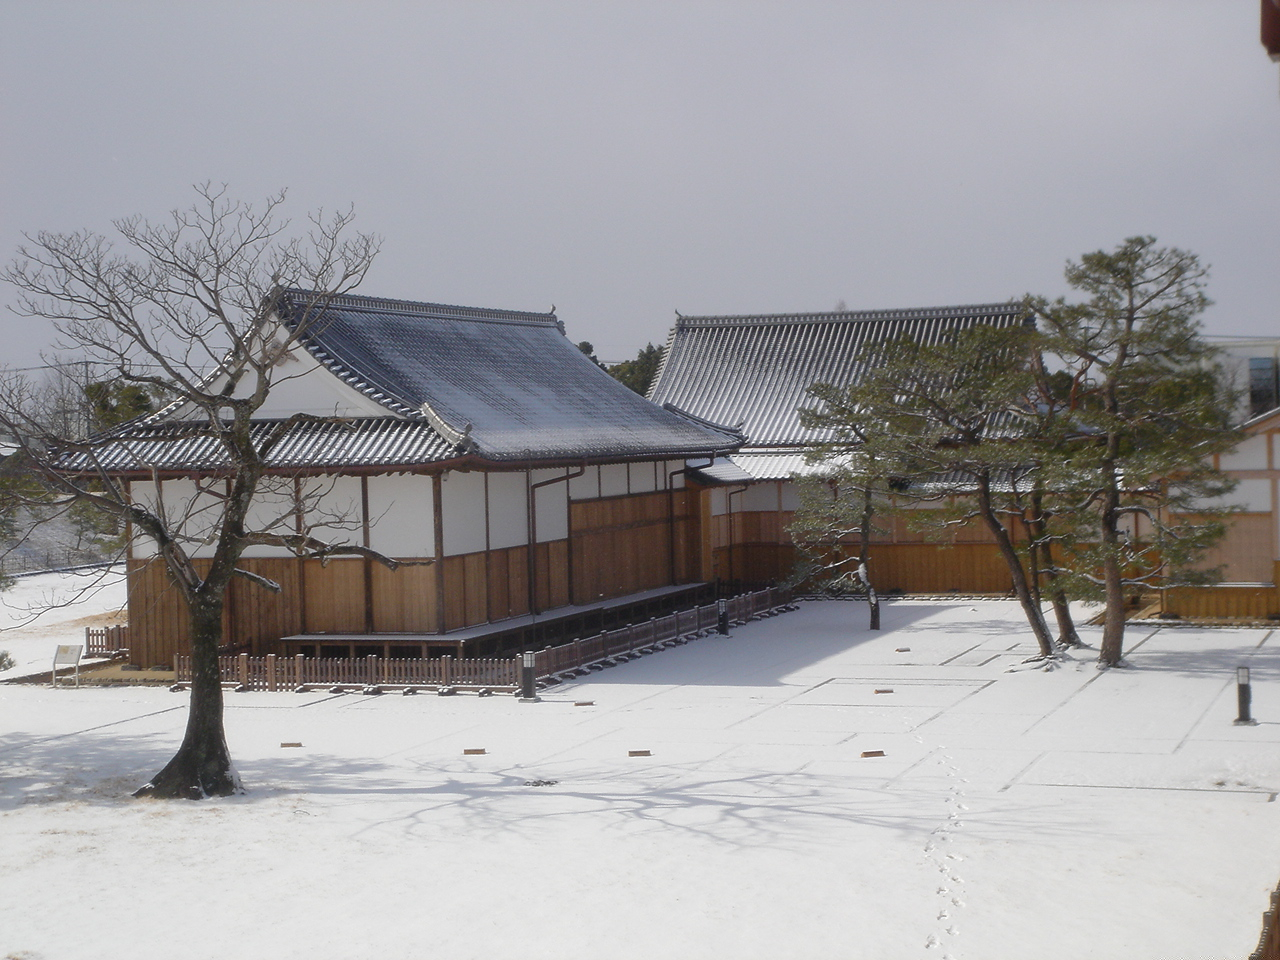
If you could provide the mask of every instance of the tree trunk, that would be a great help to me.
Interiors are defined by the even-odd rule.
[[[863,510],[861,520],[861,538],[858,575],[868,595],[869,607],[869,630],[881,630],[880,604],[878,596],[871,582],[868,569],[869,545],[872,528],[872,521],[874,504],[872,488],[866,485],[863,489]]]
[[[243,791],[231,763],[223,726],[221,679],[217,659],[222,636],[223,592],[215,597],[197,595],[190,609],[192,672],[190,709],[184,739],[176,754],[162,770],[136,792],[133,796],[171,799],[201,799],[208,796],[227,796]]]
[[[1058,629],[1057,646],[1066,648],[1079,647],[1083,645],[1076,630],[1065,593],[1060,584],[1060,575],[1057,570],[1047,532],[1042,492],[1038,489],[1032,492],[1032,506],[1034,517],[1027,526],[1033,542],[1032,553],[1040,558],[1039,570],[1044,574]]]
[[[1105,494],[1101,516],[1101,538],[1104,551],[1103,571],[1105,594],[1105,612],[1103,636],[1099,656],[1099,664],[1109,667],[1121,666],[1126,609],[1123,588],[1123,573],[1119,556],[1120,534],[1117,518],[1120,502],[1118,477],[1112,464],[1108,463],[1109,488]]]
[[[1125,604],[1119,559],[1110,551],[1104,560],[1105,610],[1104,628],[1099,657],[1099,664],[1110,667],[1116,667],[1121,665],[1123,654],[1123,638],[1125,626]]]
[[[997,542],[999,549],[1009,568],[1015,595],[1021,604],[1039,648],[1039,657],[1048,659],[1054,656],[1053,646],[1041,611],[1032,594],[1021,560],[1005,526],[1001,523],[992,506],[989,479],[983,478],[980,482],[978,497],[979,511]]]

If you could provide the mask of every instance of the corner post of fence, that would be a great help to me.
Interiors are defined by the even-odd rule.
[[[241,685],[248,686],[249,680],[249,655],[246,653],[240,653],[237,658],[237,664],[238,680]]]
[[[452,677],[452,664],[453,656],[444,654],[441,658],[441,686],[450,686]]]
[[[599,635],[600,639],[600,649],[602,657],[610,654],[609,645],[609,631],[605,629],[602,629]]]
[[[581,638],[576,638],[572,641],[573,647],[573,662],[571,666],[575,668],[580,667],[583,662],[583,658],[581,650],[582,643]]]
[[[374,686],[378,685],[378,659],[377,655],[370,654],[365,656],[366,674],[366,684],[370,686]]]
[[[266,682],[267,690],[273,692],[277,689],[277,656],[273,653],[266,654]]]
[[[294,664],[294,687],[302,686],[304,682],[305,670],[305,659],[303,654],[299,653],[293,658]]]

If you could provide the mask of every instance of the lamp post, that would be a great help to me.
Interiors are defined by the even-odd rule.
[[[1236,725],[1256,725],[1256,721],[1251,716],[1251,689],[1249,668],[1245,666],[1239,666],[1236,671],[1237,681],[1238,716],[1234,723]]]
[[[539,698],[536,693],[535,655],[534,651],[525,651],[522,656],[522,681],[520,702],[538,702]]]

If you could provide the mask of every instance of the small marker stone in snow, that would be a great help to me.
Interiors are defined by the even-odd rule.
[[[594,701],[578,701],[574,703],[574,707],[587,707],[596,705]]]
[[[894,690],[890,688],[883,689],[877,689],[873,692],[876,694],[890,694],[894,693]]]
[[[903,647],[899,648],[896,648],[895,652],[902,653],[906,652],[910,652],[911,648],[907,647]]]
[[[463,753],[465,755],[485,755],[487,752],[486,748],[464,748]]]
[[[300,748],[304,745],[300,742],[281,742],[280,747],[283,748]]]
[[[869,751],[864,751],[860,754],[862,758],[884,757],[885,755],[884,750],[871,750]]]
[[[641,750],[628,750],[628,757],[647,757],[651,756],[651,751],[647,749]]]

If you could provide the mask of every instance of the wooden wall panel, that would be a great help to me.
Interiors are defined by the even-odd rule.
[[[578,603],[587,603],[677,583],[700,580],[698,567],[700,527],[693,518],[700,503],[696,492],[691,490],[659,492],[571,503],[573,599]],[[673,529],[676,537],[676,550],[672,549]]]
[[[488,613],[491,619],[498,620],[511,616],[510,595],[510,585],[508,571],[509,550],[495,550],[490,552],[486,582],[488,590]]]
[[[303,600],[299,562],[292,558],[243,558],[240,567],[278,583],[281,588],[279,594],[243,578],[234,578],[229,586],[227,615],[225,620],[224,643],[248,647],[251,654],[258,655],[271,651],[279,637],[301,632],[303,620]]]
[[[331,559],[327,565],[318,560],[306,560],[304,574],[306,586],[304,601],[306,630],[311,633],[361,633],[365,631],[365,598],[364,561],[358,558]]]
[[[1007,567],[995,546],[988,544],[872,544],[869,566],[876,588],[883,593],[893,590],[915,593],[1007,593],[1012,587]],[[795,558],[794,548],[786,544],[740,544],[731,549],[725,547],[715,551],[713,566],[720,578],[753,581],[783,580],[790,576]]]
[[[435,629],[436,604],[435,589],[435,573],[432,565],[404,565],[393,571],[380,564],[374,564],[371,569],[374,616],[374,630],[380,632],[403,632],[432,633]]]
[[[464,555],[463,577],[465,625],[472,625],[486,622],[488,618],[488,573],[485,552]]]
[[[443,562],[444,576],[444,589],[443,598],[445,617],[445,630],[453,630],[467,625],[466,616],[466,592],[465,587],[466,555],[459,555],[445,558]]]
[[[1228,530],[1222,541],[1206,554],[1202,567],[1207,568],[1223,566],[1223,580],[1230,582],[1272,582],[1275,560],[1272,531],[1274,519],[1270,513],[1242,513],[1228,519]]]

